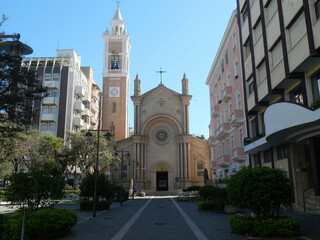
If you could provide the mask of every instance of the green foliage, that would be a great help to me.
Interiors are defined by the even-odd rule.
[[[300,222],[296,218],[286,217],[274,217],[266,219],[256,219],[248,216],[244,216],[234,215],[228,219],[230,226],[233,232],[236,232],[242,234],[250,234],[255,236],[264,237],[278,236],[287,237],[291,237],[299,235],[300,229]]]
[[[202,187],[200,186],[192,186],[190,187],[189,187],[185,189],[182,190],[185,192],[189,192],[196,191],[200,191],[198,190]]]
[[[205,199],[209,199],[214,197],[216,192],[218,188],[218,187],[213,186],[209,185],[205,185],[205,186],[200,187],[199,192],[200,197],[201,197]]]
[[[254,218],[247,216],[234,215],[230,217],[229,217],[228,221],[232,231],[238,233],[243,234],[247,234],[251,232],[253,227],[254,219]]]
[[[115,185],[111,185],[112,197],[113,200],[116,201],[121,201],[121,197],[123,202],[128,200],[129,196],[129,192],[124,190],[125,189],[121,186]]]
[[[33,101],[40,101],[46,93],[47,89],[42,86],[37,79],[34,71],[21,66],[20,61],[11,58],[9,54],[2,50],[0,52],[0,112],[5,112],[4,118],[19,125],[26,126],[30,126],[32,117],[36,115],[39,109],[32,107]]]
[[[61,199],[63,195],[63,190],[65,183],[63,179],[59,176],[55,176],[51,174],[51,169],[45,169],[31,168],[29,172],[25,173],[21,172],[13,174],[9,179],[11,184],[6,192],[5,197],[6,200],[14,204],[18,204],[21,206],[27,204],[30,209],[37,208],[40,206],[46,206],[50,204],[52,200],[57,199]]]
[[[112,201],[111,200],[108,200],[104,201],[97,201],[96,204],[96,210],[105,210],[109,209],[109,208],[112,203]],[[80,201],[80,210],[88,210],[92,211],[93,209],[93,201],[89,201],[83,200],[84,201]]]
[[[315,109],[319,107],[320,105],[320,98],[316,99],[315,98],[312,104],[311,103],[311,108]]]
[[[187,197],[178,197],[177,196],[176,201],[181,202],[189,202],[189,198]]]
[[[25,240],[46,240],[59,238],[65,236],[70,230],[77,222],[77,215],[73,210],[60,209],[47,208],[43,209],[28,211],[26,219],[26,225]],[[2,222],[2,239],[7,239],[16,240],[20,239],[22,220],[22,211],[17,211],[9,215],[5,215]]]
[[[110,183],[106,175],[102,173],[103,174],[98,174],[97,183],[97,198],[101,197],[109,199],[113,198],[112,197],[112,191]],[[80,196],[88,198],[91,197],[93,198],[94,194],[95,176],[94,172],[93,174],[87,174],[87,175],[82,181],[80,185],[80,189],[81,191]]]
[[[64,195],[69,194],[75,194],[80,195],[81,191],[79,190],[63,190]]]
[[[212,200],[210,201],[202,201],[198,202],[198,206],[199,210],[215,210],[222,211],[224,208],[224,202],[223,202],[219,200]]]
[[[276,209],[278,210],[281,204],[289,204],[291,196],[292,190],[289,179],[286,177],[286,173],[279,169],[274,169],[266,167],[256,168],[248,168],[250,167],[241,169],[237,174],[230,177],[227,187],[227,194],[230,204],[240,208],[247,208],[252,210],[256,214],[259,219],[261,217],[266,218],[273,214],[271,209]]]
[[[5,199],[5,195],[6,191],[0,191],[0,201],[4,201]]]

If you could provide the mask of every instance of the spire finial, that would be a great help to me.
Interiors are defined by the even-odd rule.
[[[118,9],[119,7],[120,1],[118,0],[116,2]]]

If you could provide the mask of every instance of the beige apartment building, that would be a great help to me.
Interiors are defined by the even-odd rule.
[[[239,32],[237,22],[237,15],[236,10],[234,10],[228,24],[216,55],[207,78],[206,83],[209,87],[210,101],[210,109],[211,115],[209,145],[211,149],[211,154],[210,167],[213,171],[214,179],[222,179],[234,174],[243,167],[248,165],[248,158],[244,151],[244,147],[243,140],[247,135],[244,106],[242,74],[241,65],[241,60],[239,38]]]
[[[265,166],[282,169],[286,171],[294,186],[294,201],[293,208],[320,214],[320,110],[319,106],[320,74],[320,0],[237,0],[238,21],[240,29],[240,45],[242,49],[242,65],[246,114],[248,118],[249,138],[245,139],[245,152],[250,154],[251,166]]]

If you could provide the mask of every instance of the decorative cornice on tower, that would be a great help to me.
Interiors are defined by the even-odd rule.
[[[136,77],[134,81],[134,96],[140,96],[141,94],[141,82],[139,78],[138,74],[137,72]]]
[[[188,83],[188,79],[186,78],[186,74],[184,73],[182,81],[182,94],[185,95],[189,95]]]

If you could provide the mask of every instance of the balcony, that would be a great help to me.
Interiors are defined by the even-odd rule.
[[[77,85],[75,89],[75,94],[79,96],[81,98],[85,96],[85,92],[83,87],[78,85]]]
[[[214,105],[212,112],[212,117],[215,118],[219,116],[219,105],[215,104],[217,105]]]
[[[99,109],[97,105],[93,104],[91,104],[91,110],[96,113],[97,111],[98,113],[98,109]]]
[[[228,102],[232,97],[232,88],[231,86],[227,86],[223,91],[223,100],[224,102]]]
[[[244,119],[244,113],[242,109],[235,109],[233,113],[232,111],[231,118],[231,126],[236,127],[237,127],[244,121],[243,117]]]
[[[218,166],[221,167],[226,168],[224,167],[229,167],[230,165],[230,155],[222,155],[218,157]]]
[[[242,163],[246,161],[247,160],[247,156],[245,152],[244,153],[244,148],[242,147],[238,147],[233,150],[233,155],[232,160],[237,162]]]
[[[41,120],[44,121],[56,121],[56,116],[58,115],[54,114],[42,114],[41,116]]]
[[[209,146],[213,147],[214,146],[217,144],[217,141],[215,136],[210,136],[210,137],[208,141]]]
[[[84,126],[84,122],[80,117],[76,116],[75,118],[74,116],[74,120],[73,123],[74,121],[74,126],[79,127],[83,127]]]
[[[95,117],[91,117],[90,121],[92,125],[97,125],[98,123],[97,119]]]
[[[74,106],[75,110],[79,112],[83,112],[85,109],[84,103],[83,105],[81,101],[76,101],[78,102],[75,102]]]
[[[60,87],[60,82],[58,81],[44,81],[43,84],[43,86],[48,88],[59,89]]]
[[[81,127],[81,131],[82,130],[86,131],[89,130],[90,126],[90,124],[86,122],[84,122],[83,125],[83,127]]]
[[[230,123],[222,123],[218,129],[217,131],[216,129],[216,139],[219,140],[223,139],[224,137],[228,135],[228,132],[230,128]]]
[[[57,105],[57,100],[59,100],[55,97],[44,97],[42,101],[42,104],[44,104]]]
[[[99,92],[95,91],[93,91],[92,94],[93,97],[96,98],[97,101],[99,101]]]
[[[85,101],[91,103],[92,99],[91,100],[91,96],[87,95],[83,97],[82,100],[83,101]]]
[[[210,169],[212,169],[214,171],[218,170],[217,169],[217,161],[210,161],[209,164]]]
[[[89,117],[90,115],[90,110],[86,108],[85,108],[83,112],[80,114],[83,116]]]

